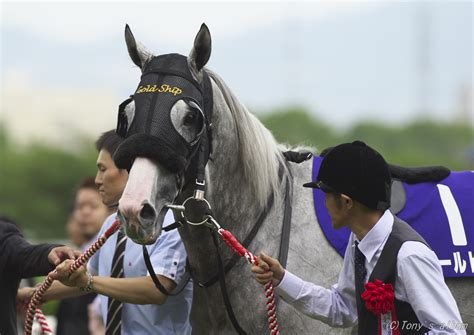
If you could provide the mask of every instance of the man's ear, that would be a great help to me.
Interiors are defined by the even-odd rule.
[[[341,194],[342,202],[343,203],[345,208],[348,209],[352,209],[354,206],[354,201],[348,196],[344,194]]]

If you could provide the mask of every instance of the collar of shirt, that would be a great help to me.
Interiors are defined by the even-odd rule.
[[[380,219],[360,242],[353,233],[354,241],[359,242],[358,246],[360,251],[364,254],[368,263],[370,263],[377,251],[385,242],[392,230],[394,219],[392,213],[388,210],[386,210]]]

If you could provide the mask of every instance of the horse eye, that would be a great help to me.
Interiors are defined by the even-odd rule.
[[[183,122],[183,124],[188,126],[193,125],[196,119],[196,112],[194,111],[189,111],[185,116]]]

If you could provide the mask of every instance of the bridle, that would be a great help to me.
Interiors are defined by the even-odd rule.
[[[177,143],[182,150],[181,157],[175,158],[179,166],[166,166],[166,159],[159,159],[169,170],[176,171],[178,175],[184,175],[184,182],[177,181],[179,191],[181,191],[194,182],[194,196],[187,198],[181,206],[169,205],[175,212],[181,213],[181,220],[170,226],[162,228],[166,231],[176,228],[184,222],[195,223],[184,218],[185,204],[189,209],[191,202],[201,207],[205,204],[210,211],[210,205],[204,197],[206,188],[205,173],[205,168],[212,152],[212,115],[213,111],[212,86],[209,75],[203,70],[201,84],[196,80],[188,69],[186,57],[174,54],[155,57],[145,66],[141,77],[141,81],[135,93],[119,105],[116,133],[126,139],[119,147],[114,155],[115,162],[118,167],[130,169],[133,158],[123,152],[128,153],[131,147],[146,148],[143,150],[134,152],[134,157],[141,156],[154,159],[155,152],[150,152],[146,149],[149,145],[136,146],[136,142],[146,140],[152,146],[160,140],[148,126],[145,130],[149,133],[144,135],[139,133],[134,127],[134,120],[129,120],[126,113],[126,108],[132,101],[142,98],[145,91],[154,91],[152,96],[146,96],[151,101],[147,113],[159,112],[171,114],[172,104],[181,98],[197,111],[202,120],[202,128],[197,134],[196,138],[190,143],[184,143],[180,135],[169,127],[167,137],[173,137],[172,142]],[[147,248],[143,245],[143,254],[146,266],[157,288],[165,295],[178,295],[189,281],[189,271],[187,271],[184,278],[172,292],[168,291],[160,282],[152,267]],[[158,88],[155,92],[155,87],[164,82],[176,84],[174,87],[184,92],[183,96],[171,100],[165,105],[169,110],[163,110],[157,103],[157,98],[160,93]],[[173,151],[172,144],[164,147],[169,151]],[[147,82],[156,82],[152,87]],[[171,64],[175,69],[170,69],[167,65]],[[211,214],[207,210],[205,214]],[[146,117],[149,122],[150,117]]]
[[[240,257],[234,254],[224,266],[222,261],[217,240],[217,227],[221,228],[214,217],[211,206],[206,197],[205,169],[212,151],[212,125],[213,103],[212,87],[210,79],[206,71],[202,71],[202,82],[198,83],[190,73],[184,56],[174,54],[166,56],[165,62],[173,59],[180,64],[181,69],[169,69],[153,59],[145,68],[137,91],[132,98],[137,100],[137,94],[143,86],[143,81],[151,81],[150,76],[154,76],[156,83],[154,87],[167,80],[173,83],[180,83],[197,91],[201,95],[191,97],[203,120],[203,127],[199,134],[197,139],[192,145],[186,146],[177,138],[172,138],[172,142],[178,143],[178,148],[182,148],[181,152],[176,155],[180,157],[174,157],[171,152],[167,154],[179,162],[174,166],[170,166],[163,157],[152,156],[157,152],[152,152],[142,146],[134,155],[157,160],[171,171],[180,172],[185,176],[183,185],[180,190],[190,187],[194,188],[193,195],[184,200],[181,204],[170,204],[166,206],[173,211],[178,218],[178,222],[163,228],[164,232],[186,224],[193,226],[203,226],[209,228],[216,249],[218,264],[218,272],[206,281],[202,281],[195,277],[187,259],[187,269],[185,277],[171,293],[160,282],[154,271],[150,261],[147,249],[143,245],[143,253],[146,265],[156,287],[165,295],[178,295],[186,285],[190,277],[201,287],[209,287],[219,281],[227,312],[236,331],[240,334],[246,334],[239,324],[232,309],[225,282],[225,276],[235,265]],[[124,137],[130,137],[133,141],[127,139],[119,148],[114,156],[114,160],[119,168],[129,168],[133,159],[122,154],[120,149],[133,147],[137,141],[145,139],[148,144],[160,144],[160,134],[153,134],[148,126],[145,130],[146,134],[140,134],[137,126],[129,123],[125,113],[125,106],[132,100],[128,99],[120,105],[117,129],[117,133]],[[281,184],[285,184],[285,205],[279,254],[278,258],[282,265],[286,266],[288,252],[292,206],[292,187],[293,179],[288,168],[284,163],[280,163],[279,172]],[[265,207],[242,244],[246,248],[252,242],[273,206],[274,202],[274,194],[270,194]],[[156,109],[162,112],[161,106],[155,107],[159,92],[153,92],[152,97],[148,96],[149,104],[148,114]],[[175,100],[171,99],[165,100],[164,106],[169,108]],[[173,150],[167,139],[163,150]],[[150,115],[146,118],[150,122]],[[172,137],[177,135],[172,133]]]

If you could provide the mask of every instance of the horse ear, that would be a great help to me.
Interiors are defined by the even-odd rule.
[[[132,60],[138,67],[142,68],[145,63],[152,54],[146,50],[140,43],[137,43],[128,24],[126,24],[125,29],[125,39],[128,51],[130,56]]]
[[[198,72],[205,66],[208,61],[210,57],[211,51],[211,36],[208,27],[203,23],[198,33],[195,38],[193,48],[190,53],[189,58],[191,68],[197,72]]]

